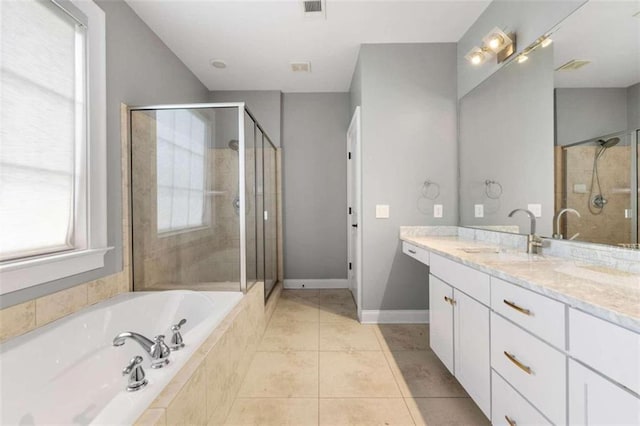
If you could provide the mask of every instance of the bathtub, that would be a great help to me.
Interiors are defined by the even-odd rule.
[[[99,424],[121,425],[133,423],[155,399],[212,331],[244,296],[238,292],[196,292],[178,291],[125,293],[4,343],[0,351],[0,425],[61,424],[70,425]],[[182,328],[185,346],[182,350],[170,353],[170,364],[161,369],[151,369],[149,357],[139,344],[129,339],[120,347],[112,346],[113,338],[122,331],[135,331],[150,338],[163,333],[168,344],[171,336],[170,326],[185,317],[188,321]],[[128,377],[122,375],[122,370],[133,356],[141,355],[149,384],[137,392],[126,392]]]

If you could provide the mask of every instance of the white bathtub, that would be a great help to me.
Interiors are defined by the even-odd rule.
[[[163,292],[144,292],[123,294],[4,343],[0,351],[1,394],[0,399],[0,421],[1,425],[62,424],[101,424],[120,425],[133,423],[145,410],[177,373],[197,348],[242,298],[240,292],[213,292],[167,291]],[[129,339],[120,347],[112,346],[113,338],[122,331],[135,331],[150,338],[163,333],[168,344],[171,336],[170,326],[185,317],[187,322],[182,329],[185,345],[182,350],[171,353],[170,364],[161,369],[151,369],[149,357],[139,344]],[[122,370],[134,355],[142,355],[149,385],[136,392],[126,392],[128,377],[122,375]]]

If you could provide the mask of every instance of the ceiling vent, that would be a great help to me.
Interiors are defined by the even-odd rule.
[[[581,60],[573,59],[561,66],[556,69],[556,71],[574,71],[579,69],[589,64],[592,61],[585,60]]]
[[[292,62],[291,65],[291,70],[294,72],[304,72],[308,73],[311,72],[311,66],[310,62]]]
[[[325,9],[326,5],[325,0],[305,0],[301,3],[303,3],[303,8],[304,16],[310,18],[318,17],[319,18],[325,18],[326,16]]]

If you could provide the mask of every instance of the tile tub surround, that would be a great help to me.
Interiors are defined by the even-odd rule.
[[[224,425],[354,425],[392,424],[399,425],[427,424],[468,425],[489,425],[488,421],[449,372],[428,347],[429,327],[423,324],[368,325],[359,323],[355,318],[355,305],[349,291],[344,289],[322,290],[283,290],[249,370]]]
[[[92,305],[121,293],[131,291],[130,246],[130,237],[129,208],[130,204],[129,191],[130,186],[129,167],[129,157],[128,110],[126,105],[121,105],[121,150],[122,154],[121,163],[122,189],[122,218],[123,270],[117,273],[32,300],[0,310],[0,343],[8,339],[21,335],[79,310],[87,306]]]
[[[558,257],[547,255],[528,255],[522,250],[505,249],[499,245],[484,241],[476,241],[456,236],[403,236],[403,240],[450,259],[567,304],[588,313],[640,333],[640,274],[626,272],[571,258]],[[461,248],[495,247],[502,253],[467,253],[461,249]]]
[[[239,389],[263,334],[265,325],[264,286],[260,283],[253,286],[246,295],[196,351],[187,363],[135,423],[139,425],[189,424],[195,425],[222,424]]]

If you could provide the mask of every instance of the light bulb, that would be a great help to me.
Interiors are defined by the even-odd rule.
[[[497,34],[496,34],[491,37],[491,38],[488,44],[488,47],[494,51],[500,47],[504,42],[504,41],[503,37]]]
[[[483,58],[483,54],[479,52],[472,55],[470,60],[473,65],[478,65],[482,62]]]
[[[522,55],[518,56],[517,62],[519,63],[523,63],[527,61],[528,60],[528,56],[524,54],[520,54]]]
[[[546,38],[541,42],[541,46],[544,48],[547,47],[553,43],[553,40],[550,38]]]

